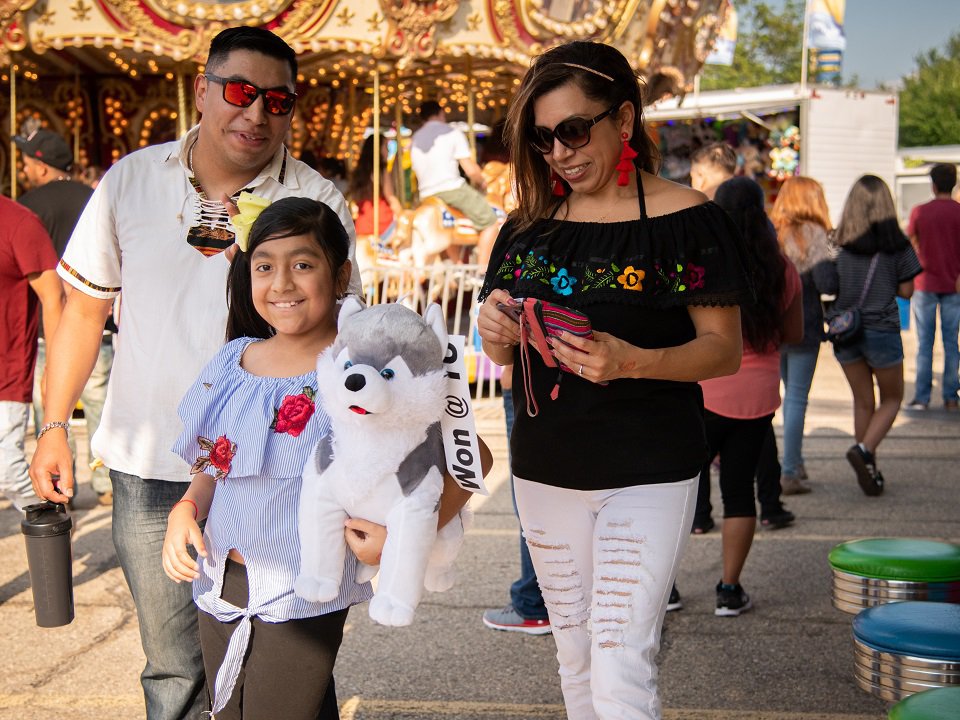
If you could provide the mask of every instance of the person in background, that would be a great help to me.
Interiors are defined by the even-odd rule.
[[[823,328],[823,315],[817,278],[824,272],[828,272],[832,254],[829,236],[833,228],[822,186],[814,179],[802,176],[789,177],[781,187],[770,214],[782,251],[798,270],[802,283],[804,320],[803,339],[797,344],[786,344],[781,347],[781,377],[785,390],[783,404],[783,460],[779,480],[783,495],[810,493],[811,487],[806,483],[807,474],[802,452],[805,418],[809,394],[819,355],[820,345],[825,339]],[[774,521],[761,511],[761,524],[768,526]],[[765,470],[761,462],[761,474]],[[758,479],[758,487],[764,483]]]
[[[520,577],[509,586],[510,603],[502,608],[494,608],[484,611],[482,621],[486,627],[497,630],[520,632],[535,635],[547,634],[551,632],[548,614],[527,543],[521,527],[519,540],[520,552]],[[508,446],[508,463],[510,467],[510,488],[514,511],[518,514],[512,467],[512,457],[509,448],[514,422],[514,411],[512,387],[512,364],[504,366],[501,378],[502,397]]]
[[[846,344],[834,344],[834,353],[843,370],[853,395],[854,431],[856,443],[845,453],[863,492],[869,496],[882,495],[886,481],[876,461],[877,449],[896,419],[903,397],[903,353],[897,297],[909,298],[913,291],[913,280],[922,270],[913,248],[897,222],[895,206],[889,189],[881,178],[866,174],[855,182],[846,199],[834,240],[840,254],[824,278],[823,293],[837,296],[826,313],[827,321],[846,310],[859,307],[863,331],[856,340]],[[879,405],[874,395],[874,382],[879,390]]]
[[[799,276],[792,263],[783,256],[764,210],[764,192],[753,179],[742,177],[725,181],[717,190],[714,201],[729,213],[744,239],[745,257],[756,300],[740,307],[744,349],[742,360],[737,374],[700,381],[704,396],[706,434],[710,456],[700,472],[700,489],[709,492],[711,462],[716,455],[720,457],[720,481],[724,510],[722,533],[722,576],[716,587],[716,616],[737,616],[751,608],[753,603],[739,581],[751,546],[756,526],[756,506],[753,488],[764,440],[772,430],[773,415],[780,404],[780,344],[801,341],[803,332],[802,295]]]
[[[25,176],[30,189],[18,201],[38,215],[49,234],[58,258],[62,257],[69,239],[81,214],[93,193],[93,188],[72,178],[73,155],[63,137],[41,127],[26,136],[14,136],[14,142],[21,151]],[[87,428],[88,440],[96,433],[101,419],[113,357],[113,324],[111,319],[104,330],[100,350],[93,370],[80,396]],[[41,324],[34,378],[33,413],[35,432],[39,432],[43,416],[41,382],[46,366],[46,343]],[[101,505],[112,504],[112,489],[107,469],[98,463],[91,476],[91,485]],[[76,443],[71,435],[69,439],[71,453],[76,457]],[[68,293],[71,287],[64,282],[65,289]],[[90,461],[95,461],[92,451]]]
[[[935,199],[912,208],[907,231],[923,270],[915,279],[915,291],[911,299],[917,335],[917,347],[914,397],[908,405],[908,409],[925,410],[929,407],[933,377],[933,349],[936,333],[937,306],[940,310],[940,324],[944,358],[941,386],[944,408],[948,411],[958,411],[960,352],[957,345],[960,328],[960,202],[950,196],[957,184],[957,167],[952,164],[937,164],[930,171]]]
[[[552,48],[533,60],[507,113],[507,141],[517,181],[518,207],[503,226],[486,271],[478,322],[485,354],[501,366],[512,362],[515,422],[511,438],[512,468],[520,520],[549,614],[567,715],[573,720],[652,720],[661,716],[655,659],[671,587],[689,534],[700,466],[706,458],[700,380],[736,371],[741,349],[738,306],[747,294],[736,229],[724,212],[700,193],[657,177],[657,152],[644,130],[640,87],[636,73],[619,50],[601,43],[574,41]],[[560,331],[547,351],[570,370],[555,394],[560,369],[548,366],[536,351],[519,348],[520,328],[513,310],[519,297],[561,304],[587,315],[592,327],[592,340]]]
[[[413,170],[417,178],[420,198],[437,197],[469,218],[478,232],[477,254],[481,264],[485,264],[497,235],[496,215],[482,193],[486,190],[486,184],[479,165],[473,157],[466,136],[459,130],[446,122],[444,109],[438,102],[430,100],[423,103],[418,110],[423,124],[412,136],[411,147],[411,159]],[[470,183],[460,175],[461,167]]]
[[[24,445],[34,384],[33,378],[36,361],[40,307],[44,310],[42,320],[47,334],[52,335],[60,320],[63,301],[63,287],[56,273],[57,257],[50,239],[41,222],[34,213],[10,199],[0,195],[0,305],[3,309],[0,319],[0,490],[18,511],[39,500],[31,485],[24,449]]]
[[[188,487],[185,462],[170,450],[182,430],[176,403],[224,341],[227,315],[226,292],[229,254],[234,253],[235,237],[226,206],[245,190],[270,200],[293,195],[321,200],[335,211],[349,234],[351,262],[354,254],[353,222],[343,198],[332,183],[295,158],[282,145],[295,107],[296,54],[280,37],[264,29],[246,26],[225,29],[213,38],[204,73],[195,77],[194,92],[201,123],[177,141],[130,153],[110,168],[85,209],[58,268],[61,277],[73,286],[48,359],[45,417],[31,469],[35,490],[44,498],[63,503],[73,494],[72,457],[66,441],[67,421],[96,360],[105,321],[122,288],[123,302],[116,354],[101,425],[93,448],[109,468],[113,487],[113,536],[119,561],[136,606],[146,664],[141,676],[148,720],[195,719],[207,708],[196,612],[189,586],[172,584],[159,572],[166,517]],[[347,288],[356,295],[362,291],[355,269]],[[326,717],[337,717],[331,682]]]
[[[325,178],[331,181],[339,192],[344,195],[346,194],[348,185],[347,173],[345,163],[341,158],[326,156],[315,160],[315,169]]]
[[[387,168],[387,138],[381,136],[379,144],[380,159],[379,208],[378,227],[374,229],[373,206],[373,181],[375,136],[371,135],[363,143],[359,159],[350,178],[346,197],[358,207],[355,219],[357,236],[375,236],[383,242],[389,234],[396,214],[402,211],[402,206],[395,193],[392,175]]]
[[[732,147],[725,142],[719,141],[702,146],[691,154],[690,180],[693,188],[702,192],[710,199],[714,199],[717,188],[721,184],[735,175],[737,164],[736,154]]]

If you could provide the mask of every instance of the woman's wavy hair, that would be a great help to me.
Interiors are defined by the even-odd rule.
[[[747,344],[757,352],[770,352],[781,343],[781,301],[785,287],[786,260],[779,247],[775,231],[765,212],[763,189],[753,180],[746,177],[736,177],[721,184],[716,191],[715,202],[728,213],[738,228],[743,240],[742,246],[745,269],[754,292],[754,299],[741,305],[742,335]]]
[[[800,230],[804,224],[815,224],[828,233],[833,229],[824,192],[820,183],[813,179],[805,176],[788,177],[781,187],[770,213],[770,219],[776,230],[781,247],[791,243],[797,250],[802,258],[806,258],[808,252],[806,236]]]
[[[345,285],[348,279],[342,271],[349,258],[349,237],[339,217],[328,205],[312,199],[299,197],[288,197],[276,201],[263,210],[251,228],[247,252],[237,252],[230,266],[227,284],[228,314],[226,336],[227,341],[242,337],[249,337],[265,339],[274,335],[274,330],[256,311],[252,297],[251,256],[260,245],[271,240],[304,235],[311,236],[328,262],[334,282]],[[344,288],[338,286],[336,294],[340,295]]]
[[[550,169],[543,155],[534,148],[529,141],[534,125],[534,104],[541,96],[570,83],[575,83],[587,97],[602,104],[607,108],[630,102],[636,110],[630,146],[639,154],[633,162],[642,169],[655,174],[659,165],[659,151],[644,130],[642,112],[642,80],[619,51],[609,45],[588,41],[573,41],[552,48],[534,59],[510,105],[506,118],[505,141],[511,157],[519,209],[514,212],[519,228],[527,227],[535,221],[548,215],[557,198],[551,193]]]
[[[899,225],[894,201],[888,186],[881,178],[869,174],[861,177],[854,183],[846,198],[841,217],[835,236],[836,244],[856,254],[872,255],[878,252],[895,253],[909,245],[909,241]]]
[[[376,136],[370,134],[363,143],[358,161],[350,177],[347,194],[351,201],[358,204],[365,200],[372,200],[373,194],[373,181],[375,142]],[[385,169],[385,163],[381,162],[380,170],[382,174]],[[384,138],[380,135],[381,145]]]

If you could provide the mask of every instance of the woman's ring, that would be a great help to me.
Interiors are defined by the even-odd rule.
[[[581,364],[579,368],[578,374],[581,376],[583,376],[583,365]]]

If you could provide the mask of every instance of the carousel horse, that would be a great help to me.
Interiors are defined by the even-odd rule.
[[[449,206],[437,197],[427,197],[415,209],[399,214],[395,234],[395,249],[401,261],[417,267],[425,267],[439,260],[448,259],[454,262],[464,262],[468,260],[478,241],[479,234],[471,221],[460,211]],[[486,199],[496,212],[498,225],[505,221],[508,212],[515,207],[510,181],[509,164],[492,160],[483,166],[482,171],[486,184]]]

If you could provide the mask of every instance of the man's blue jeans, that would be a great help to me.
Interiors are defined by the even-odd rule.
[[[781,351],[781,376],[785,389],[783,404],[783,451],[782,474],[791,477],[796,477],[800,467],[803,463],[802,450],[806,412],[809,394],[817,363],[820,348],[818,344],[813,348],[799,348]]]
[[[936,331],[937,306],[940,305],[940,317],[941,333],[944,351],[944,363],[942,381],[942,393],[944,401],[957,401],[960,384],[958,380],[958,365],[960,365],[960,351],[958,351],[958,330],[960,330],[960,293],[935,293],[923,291],[916,291],[911,298],[918,342],[914,400],[924,403],[929,403],[931,398],[933,349]]]
[[[191,584],[171,581],[162,571],[161,554],[168,515],[174,504],[181,499],[189,484],[146,479],[111,470],[110,475],[113,485],[113,537],[119,561],[136,606],[143,649],[148,661],[140,677],[145,696],[148,720],[195,720],[207,707],[196,607],[193,602]]]
[[[520,543],[520,560],[521,572],[520,576],[510,587],[511,602],[517,613],[526,619],[546,620],[548,615],[527,545],[521,530]],[[512,399],[512,390],[505,388],[502,392],[505,417],[508,449],[514,421],[514,409]],[[514,492],[512,468],[511,464],[510,480],[511,484],[511,494],[515,513],[517,513],[516,497]]]

